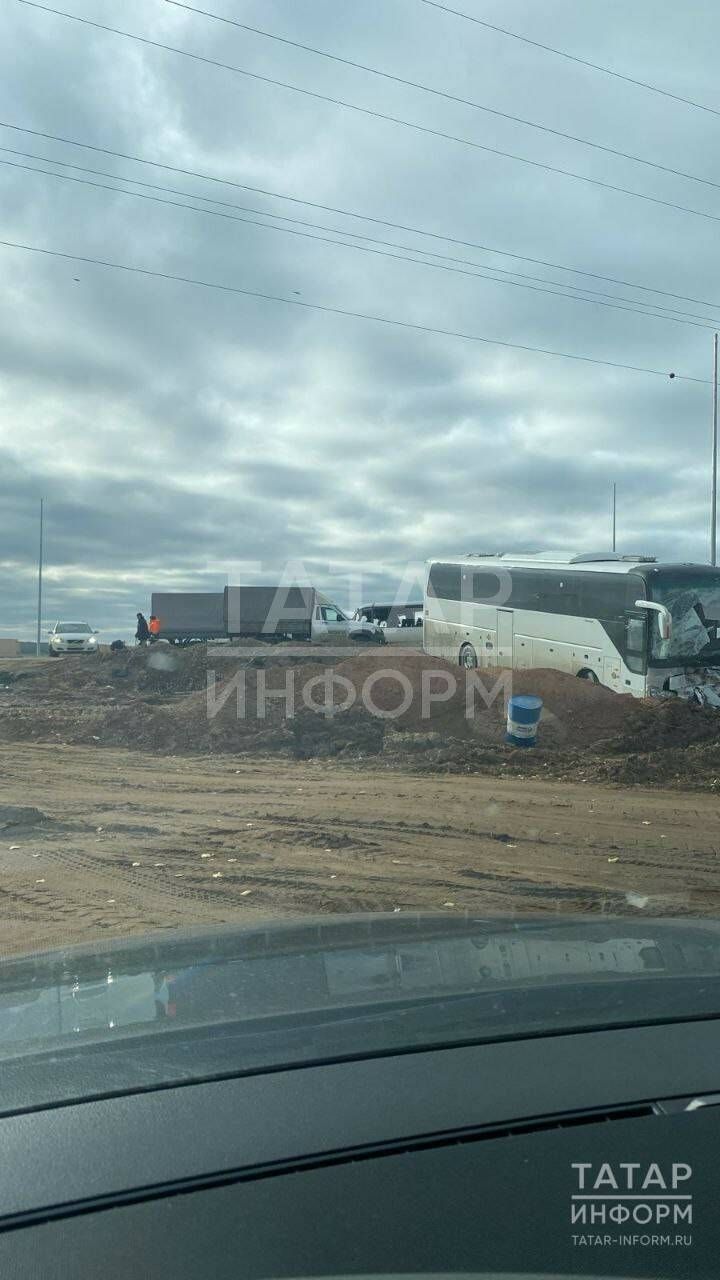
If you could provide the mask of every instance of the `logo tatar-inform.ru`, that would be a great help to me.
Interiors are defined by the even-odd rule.
[[[658,1163],[626,1162],[613,1163],[571,1162],[574,1175],[574,1189],[571,1196],[571,1224],[591,1227],[627,1225],[664,1227],[692,1224],[692,1195],[689,1184],[693,1171],[688,1163],[673,1163],[663,1168]]]

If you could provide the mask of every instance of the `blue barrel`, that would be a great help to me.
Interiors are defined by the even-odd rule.
[[[518,695],[510,698],[508,704],[506,741],[514,746],[523,747],[532,747],[536,745],[538,725],[543,705],[542,698],[532,695]]]

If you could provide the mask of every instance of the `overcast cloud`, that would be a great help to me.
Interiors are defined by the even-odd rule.
[[[289,557],[303,562],[312,580],[346,604],[393,591],[407,563],[456,551],[608,546],[611,483],[617,480],[619,549],[701,561],[708,559],[711,387],[417,332],[0,247],[0,634],[29,637],[34,631],[38,502],[46,498],[46,623],[61,615],[85,616],[107,636],[124,634],[154,589],[218,589],[242,575],[272,581]],[[405,321],[701,378],[711,375],[712,321],[720,315],[719,223],[596,187],[333,106],[26,7],[15,0],[0,0],[0,120],[476,243],[718,303],[676,306],[710,319],[705,329],[547,295],[111,192],[0,164],[1,239]],[[207,9],[720,183],[719,118],[561,60],[412,0],[207,0]],[[528,129],[150,0],[64,0],[69,11],[267,75],[720,217],[720,191]],[[572,0],[464,0],[457,7],[719,109],[717,6],[699,0],[581,5]],[[582,278],[2,129],[1,146],[402,245],[579,285]],[[654,296],[590,279],[591,287],[641,302]],[[49,164],[0,151],[0,159],[50,169]]]

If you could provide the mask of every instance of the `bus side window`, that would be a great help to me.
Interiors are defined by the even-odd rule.
[[[545,612],[560,615],[577,615],[580,611],[577,579],[577,575],[565,575],[554,573],[545,573],[540,583],[535,607]]]
[[[502,594],[501,587],[501,582],[499,574],[490,572],[475,572],[472,577],[472,597],[474,601],[482,603],[490,603],[494,605],[498,603],[498,597]]]
[[[461,596],[461,569],[459,565],[436,563],[431,566],[428,584],[428,594],[436,598],[450,600],[459,600]]]
[[[627,585],[626,577],[619,575],[588,572],[582,575],[581,592],[581,607],[583,615],[601,620],[616,621],[624,617]]]
[[[580,595],[577,582],[574,580],[574,576],[568,580],[560,582],[557,611],[565,615],[572,616],[579,616],[581,612],[580,599]]]

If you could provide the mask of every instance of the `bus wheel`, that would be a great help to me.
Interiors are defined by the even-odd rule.
[[[578,673],[578,678],[582,679],[588,682],[596,685],[599,684],[599,679],[596,673],[590,669],[584,669]]]
[[[471,644],[464,644],[461,648],[459,658],[460,665],[468,669],[474,669],[478,666],[476,652]]]

